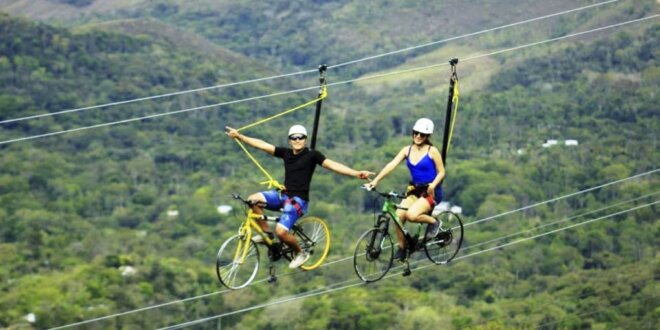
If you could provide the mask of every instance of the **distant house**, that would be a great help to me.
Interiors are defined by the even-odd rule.
[[[443,201],[438,204],[433,210],[432,215],[436,216],[442,212],[446,211],[450,211],[456,214],[461,214],[463,209],[459,206],[455,205],[453,205],[449,202]]]
[[[123,266],[119,267],[119,271],[120,271],[122,276],[126,277],[135,275],[137,272],[137,271],[134,267],[127,265],[125,266]]]
[[[543,144],[542,143],[542,147],[547,148],[556,145],[558,145],[558,140],[550,139]],[[576,146],[578,145],[578,141],[574,139],[568,139],[564,141],[564,145],[569,146]]]
[[[550,139],[546,141],[542,146],[545,148],[547,148],[551,146],[559,144],[558,143],[558,141],[553,139]]]
[[[225,215],[230,213],[232,211],[232,207],[229,205],[221,205],[217,207],[217,211],[221,214]]]

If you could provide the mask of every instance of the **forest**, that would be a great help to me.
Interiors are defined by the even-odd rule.
[[[461,207],[466,240],[456,260],[446,265],[431,265],[422,254],[416,255],[411,277],[402,277],[397,267],[382,281],[364,286],[355,275],[351,258],[357,238],[371,226],[380,201],[359,187],[363,182],[318,168],[312,184],[310,214],[324,219],[331,228],[332,246],[325,266],[311,272],[289,271],[284,262],[277,265],[278,280],[274,285],[261,281],[238,291],[227,291],[215,278],[215,254],[224,240],[236,233],[244,209],[229,196],[263,190],[263,177],[225,132],[225,126],[240,127],[316,98],[318,73],[210,89],[203,88],[331,65],[580,6],[571,1],[522,0],[517,3],[441,1],[424,4],[408,1],[294,1],[272,5],[257,1],[188,3],[174,0],[118,2],[110,9],[99,1],[38,0],[31,6],[0,4],[0,329],[51,328],[127,329],[160,328],[220,315],[191,327],[198,329],[513,329],[654,329],[660,322],[658,192],[659,137],[660,23],[654,18],[590,34],[469,61],[470,56],[658,14],[656,1],[620,1],[555,19],[533,28],[519,27],[328,70],[329,96],[324,103],[317,146],[326,156],[357,169],[380,170],[410,139],[410,130],[417,117],[430,117],[437,123],[433,144],[442,145],[449,66],[347,83],[341,82],[459,58],[460,104],[443,187],[446,201]],[[278,145],[287,144],[283,132],[294,122],[311,127],[314,115],[312,106],[243,132]],[[385,189],[403,191],[410,175],[403,164],[380,184]],[[57,112],[195,89],[201,91],[68,113]],[[280,181],[283,175],[281,162],[255,150],[255,157]],[[212,105],[300,89],[305,91],[221,106]],[[497,12],[470,27],[461,20],[474,19],[484,10]],[[72,132],[22,141],[18,139],[68,130]],[[219,214],[218,205],[232,205],[232,213]],[[262,267],[257,280],[267,278],[267,267]],[[48,18],[36,7],[52,9]],[[556,146],[542,146],[548,140],[557,140]],[[447,27],[432,23],[440,16]]]

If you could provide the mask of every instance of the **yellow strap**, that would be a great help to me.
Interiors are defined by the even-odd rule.
[[[321,94],[318,98],[288,110],[286,110],[278,114],[263,119],[248,125],[242,127],[236,130],[240,131],[249,128],[253,127],[266,122],[284,115],[295,111],[308,106],[326,98],[327,96],[327,89],[325,85],[322,86]]]
[[[286,110],[278,114],[263,119],[248,125],[242,127],[236,130],[239,131],[253,127],[271,120],[292,112],[301,109],[317,102],[326,98],[328,94],[326,85],[321,85],[321,95],[317,98],[313,100],[288,110]],[[252,161],[262,172],[266,176],[268,180],[266,181],[260,182],[260,184],[267,184],[269,189],[274,187],[279,190],[284,190],[285,186],[276,181],[272,177],[256,159],[252,155],[237,138],[235,140],[243,150],[246,154]]]
[[[265,174],[268,179],[267,181],[261,182],[259,183],[262,184],[266,184],[268,185],[268,189],[275,187],[275,188],[280,190],[284,190],[284,186],[277,181],[272,178],[272,177],[260,164],[244,146],[238,139],[234,139],[243,150],[246,154],[261,171]]]
[[[447,149],[447,153],[450,150],[451,146],[451,141],[453,134],[454,127],[456,118],[456,114],[458,109],[459,101],[459,95],[458,82],[457,78],[454,85],[452,102],[454,105],[452,116],[452,121],[450,127],[450,131],[448,139]]]

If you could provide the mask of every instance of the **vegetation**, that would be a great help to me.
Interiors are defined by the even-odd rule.
[[[316,97],[312,92],[214,108],[0,146],[0,327],[16,328],[27,325],[26,314],[36,314],[35,328],[48,328],[222,290],[213,271],[214,254],[223,240],[235,232],[240,208],[232,215],[218,215],[217,204],[233,204],[229,192],[245,194],[261,189],[259,174],[222,130],[224,126],[240,126]],[[361,286],[224,317],[198,327],[295,329],[446,328],[502,329],[517,328],[619,328],[652,329],[658,322],[657,205],[523,242],[517,240],[656,201],[659,183],[656,173],[467,227],[465,251],[453,265],[431,268],[422,260],[410,277],[392,277],[370,286]],[[660,163],[658,148],[658,24],[643,23],[610,35],[519,56],[502,57],[497,72],[477,91],[463,94],[444,187],[447,200],[462,207],[466,223],[652,170]],[[166,22],[118,21],[103,23],[115,32],[104,32],[90,24],[70,30],[0,14],[0,121],[9,119],[273,75],[274,71],[253,58],[278,58],[286,67],[377,52],[402,41],[381,45],[359,39],[354,46],[300,48],[301,40],[313,40],[318,30],[305,28],[318,23],[307,1],[265,11],[239,3],[197,11],[193,16],[176,1],[157,1],[124,14],[138,19],[148,13]],[[374,200],[358,188],[359,181],[318,170],[315,176],[310,213],[327,219],[334,237],[329,266],[313,272],[290,274],[279,264],[277,285],[258,284],[239,290],[91,323],[90,328],[155,328],[224,313],[356,279],[349,259],[356,239],[370,224]],[[424,82],[415,80],[383,90],[351,85],[334,86],[325,105],[318,145],[327,156],[359,168],[379,170],[409,138],[409,128],[418,116],[432,116],[440,128],[446,96]],[[231,87],[181,96],[0,125],[0,140],[5,140],[271,93],[301,86],[301,81],[291,80]],[[311,109],[245,132],[278,144],[285,143],[281,131],[293,121],[312,124]],[[318,5],[349,22],[359,12],[369,12],[364,30],[380,17],[366,4],[338,1]],[[403,166],[383,183],[383,188],[400,189],[408,176]],[[285,12],[293,16],[276,29],[260,16]],[[579,146],[540,147],[546,139],[578,139]],[[280,163],[257,152],[258,159],[280,179]],[[191,24],[189,32],[165,31],[168,22]],[[418,8],[392,4],[387,9],[419,12]],[[416,54],[407,54],[389,64],[411,62]],[[482,253],[476,252],[509,242],[516,245]],[[76,6],[94,6],[93,1],[67,1]],[[239,33],[245,21],[252,22],[250,32]],[[214,44],[199,36],[188,38],[191,30],[207,36]],[[627,15],[635,16],[648,10],[641,6]],[[265,31],[273,31],[270,38],[253,39]],[[470,85],[471,75],[464,75],[460,83]],[[117,13],[100,18],[126,18]]]

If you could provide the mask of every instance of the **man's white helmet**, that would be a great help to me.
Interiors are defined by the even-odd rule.
[[[290,136],[296,134],[301,134],[305,136],[307,136],[307,132],[304,126],[300,125],[294,125],[289,128],[288,136]]]
[[[434,125],[432,121],[430,119],[426,118],[421,118],[416,121],[416,122],[413,128],[413,130],[424,134],[433,134],[434,129]]]

